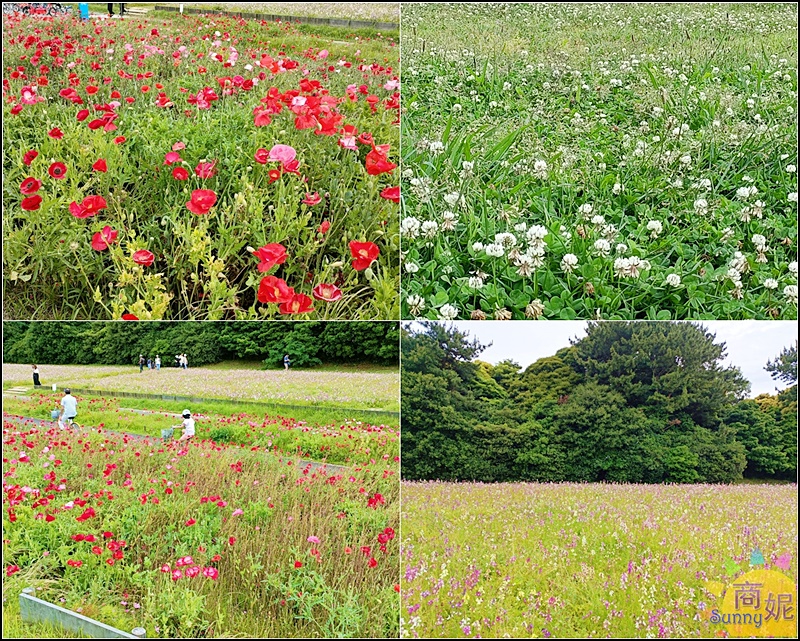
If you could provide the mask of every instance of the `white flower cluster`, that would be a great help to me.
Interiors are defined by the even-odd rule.
[[[648,271],[652,268],[650,262],[637,256],[632,256],[627,258],[621,257],[614,260],[614,271],[617,276],[621,278],[630,278],[637,279],[642,271]]]

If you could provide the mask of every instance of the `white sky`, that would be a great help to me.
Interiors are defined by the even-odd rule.
[[[484,344],[490,342],[494,343],[480,355],[479,359],[495,364],[506,359],[512,359],[524,368],[540,358],[552,355],[559,349],[570,346],[569,338],[584,337],[586,323],[581,321],[463,321],[453,323]],[[798,338],[797,323],[790,321],[702,321],[703,325],[716,335],[716,343],[725,341],[727,354],[726,364],[738,366],[747,380],[751,382],[751,397],[764,393],[775,393],[776,388],[782,389],[787,386],[779,381],[774,381],[764,369],[767,360],[774,359],[784,347],[792,345]]]

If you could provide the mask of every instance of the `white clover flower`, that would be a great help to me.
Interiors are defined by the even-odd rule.
[[[788,271],[796,277],[797,277],[798,273],[798,265],[797,261],[792,261],[792,262],[788,264]]]
[[[672,185],[673,187],[678,189],[683,188],[684,184],[684,181],[680,178],[678,178],[673,181]]]
[[[746,273],[749,269],[749,265],[743,253],[737,250],[734,254],[734,258],[730,260],[729,266],[735,270],[740,273]]]
[[[594,248],[598,255],[602,257],[606,257],[609,255],[611,248],[610,243],[605,239],[599,239],[593,244]]]
[[[528,230],[526,234],[528,241],[532,243],[538,241],[542,241],[548,232],[547,228],[541,225],[533,225]]]
[[[535,320],[541,317],[545,309],[540,299],[535,299],[529,303],[526,307],[525,312],[526,317]]]
[[[458,103],[455,103],[452,107],[452,111],[457,112],[461,112],[462,110],[462,105]]]
[[[527,254],[520,254],[515,261],[515,265],[518,269],[517,274],[523,277],[529,277],[535,269],[533,257]]]
[[[678,287],[681,283],[681,279],[679,275],[673,273],[669,273],[666,278],[666,283],[673,287]]]
[[[615,248],[616,253],[619,254],[623,254],[627,252],[628,250],[628,246],[624,243],[618,243]]]
[[[453,192],[444,195],[444,200],[450,207],[454,207],[458,204],[464,205],[464,199],[459,192]]]
[[[572,239],[572,233],[563,225],[561,225],[559,231],[563,238],[568,241]]]
[[[763,235],[759,234],[754,234],[751,239],[752,243],[758,251],[766,251],[767,247],[767,243],[766,239]]]
[[[468,281],[468,286],[472,289],[478,290],[482,288],[484,284],[483,279],[478,276],[471,276]]]
[[[485,246],[484,250],[487,255],[493,257],[502,257],[505,253],[502,244],[492,243]]]
[[[495,235],[495,244],[503,245],[502,248],[509,249],[517,245],[517,240],[513,233],[506,232],[502,232]]]
[[[684,154],[686,155],[681,156],[679,160],[680,160],[680,163],[686,166],[690,165],[692,160],[690,155],[688,154]]]
[[[738,270],[731,266],[726,273],[726,277],[731,280],[735,283],[741,283],[741,274]]]
[[[778,288],[779,284],[777,280],[773,278],[768,278],[766,279],[765,279],[763,284],[766,289],[773,290]]]
[[[445,147],[444,143],[440,141],[432,141],[429,145],[429,151],[432,155],[437,156],[444,152]]]
[[[561,265],[561,269],[567,273],[571,273],[578,264],[578,259],[576,255],[572,254],[567,254],[562,258]]]
[[[651,232],[651,238],[655,239],[661,234],[663,230],[663,226],[661,222],[657,220],[650,220],[647,225],[647,230]]]
[[[644,270],[649,269],[649,263],[644,262],[637,256],[632,256],[627,259],[628,261],[628,271],[627,275],[633,278],[638,278],[640,270]]]
[[[446,303],[439,308],[439,320],[454,320],[458,315],[458,308],[448,303]]]
[[[444,211],[442,214],[442,223],[441,227],[443,231],[453,231],[455,228],[458,221],[458,214],[451,211]]]
[[[546,161],[538,159],[534,163],[534,174],[536,178],[542,179],[546,179],[548,175],[548,165]]]
[[[546,243],[539,241],[538,243],[530,246],[527,250],[524,255],[531,264],[533,268],[539,268],[544,265],[544,260]]]
[[[407,297],[406,301],[409,306],[411,314],[416,317],[425,307],[425,303],[424,298],[418,295],[412,294]]]
[[[420,221],[414,217],[406,217],[401,222],[401,233],[405,238],[414,239],[419,235],[420,227]]]
[[[434,238],[438,231],[438,223],[435,221],[424,221],[421,225],[421,231],[423,236],[427,238]]]
[[[749,198],[749,197],[758,193],[757,187],[753,186],[745,186],[737,189],[736,196],[741,200],[745,200]]]
[[[593,210],[593,206],[589,203],[584,203],[579,208],[579,213],[583,215],[584,218],[588,219]]]
[[[413,274],[418,272],[420,268],[419,265],[411,261],[407,261],[404,265],[405,271],[410,274]]]
[[[797,169],[795,165],[791,164],[789,165],[787,165],[785,169],[787,173],[796,173]]]
[[[702,215],[707,213],[708,209],[708,203],[706,199],[701,198],[694,201],[694,208],[696,212]]]
[[[473,243],[472,248],[475,253],[477,253],[484,250],[484,244],[479,241],[475,241],[477,242]]]
[[[592,225],[593,224],[599,227],[605,224],[605,218],[601,215],[596,215],[591,218]]]
[[[797,203],[798,201],[798,192],[792,192],[787,195],[787,199],[789,202],[793,202]]]
[[[615,274],[619,277],[623,277],[627,275],[629,264],[629,260],[626,258],[620,257],[615,259],[613,267]]]
[[[692,186],[698,189],[702,189],[707,191],[712,188],[712,184],[711,180],[707,178],[702,178]]]
[[[526,232],[527,228],[527,224],[523,222],[515,225],[514,226],[514,230],[519,233],[523,233]]]
[[[615,195],[619,195],[624,190],[624,186],[620,183],[618,182],[613,185],[612,189],[612,193]]]
[[[797,285],[788,285],[783,289],[783,293],[790,302],[797,305],[798,301],[798,289]]]

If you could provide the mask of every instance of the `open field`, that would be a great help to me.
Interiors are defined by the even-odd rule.
[[[403,263],[403,318],[704,319],[797,318],[797,8],[796,4],[506,3],[406,4],[403,8],[403,198],[401,220]]]
[[[720,590],[748,568],[753,550],[761,550],[768,568],[779,570],[797,582],[797,485],[682,485],[411,483],[402,483],[402,637],[622,638],[711,637],[725,630],[709,621],[711,610],[721,604]]]
[[[213,366],[192,368],[185,370],[173,367],[162,367],[161,371],[149,370],[140,373],[138,367],[65,365],[40,365],[42,384],[48,388],[55,382],[62,391],[64,387],[85,388],[98,390],[230,399],[234,401],[254,401],[287,404],[344,407],[354,409],[379,409],[397,412],[399,408],[399,375],[396,369],[375,367],[375,371],[258,370],[250,369],[221,369]],[[31,385],[31,369],[29,365],[3,364],[3,385]]]

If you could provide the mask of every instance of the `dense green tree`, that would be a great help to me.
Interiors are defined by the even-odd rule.
[[[765,368],[775,380],[780,380],[787,383],[793,384],[797,384],[797,341],[793,346],[785,347],[777,357],[773,360],[769,360]]]

